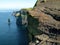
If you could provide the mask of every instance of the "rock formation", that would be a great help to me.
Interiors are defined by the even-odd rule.
[[[37,29],[45,33],[44,34],[48,35],[50,38],[54,39],[54,36],[55,36],[56,40],[59,40],[60,41],[60,0],[37,0],[36,4],[35,5],[34,7],[33,10],[29,11],[30,15],[35,18],[38,19],[39,23],[37,27]],[[33,23],[35,23],[33,22]],[[55,35],[53,36],[53,35]],[[52,45],[52,44],[51,44]],[[59,45],[59,44],[58,44]]]
[[[14,15],[16,18],[16,22],[17,26],[21,26],[19,25],[26,27],[27,27],[28,23],[27,17],[27,13],[28,11],[24,9],[22,9],[20,10],[15,12]]]
[[[39,22],[39,26],[41,26],[47,29],[43,29],[45,30],[54,30],[52,29],[57,30],[59,31],[60,29],[60,15],[59,11],[60,13],[59,9],[60,9],[59,5],[58,5],[60,1],[58,0],[46,0],[46,2],[42,2],[39,0],[38,1],[34,7],[35,8],[31,11],[30,12],[31,15],[38,18],[40,23]],[[54,7],[54,5],[55,5],[55,6]],[[40,28],[41,30],[41,27]]]

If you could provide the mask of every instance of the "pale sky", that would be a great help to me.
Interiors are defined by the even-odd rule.
[[[17,9],[26,8],[33,7],[36,1],[37,0],[0,0],[0,10],[3,10],[14,9],[12,10]]]

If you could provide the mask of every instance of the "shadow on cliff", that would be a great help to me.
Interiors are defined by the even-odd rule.
[[[29,37],[29,41],[34,41],[35,39],[35,37],[33,36],[38,35],[43,33],[43,32],[39,30],[38,31],[39,22],[37,18],[35,18],[29,14],[28,17],[28,27]]]
[[[29,41],[28,32],[29,34],[27,27],[24,27],[26,26],[22,24],[22,17],[20,16],[16,19],[16,23],[18,30],[19,34],[18,32],[19,36],[18,34],[18,38],[19,42],[18,40],[19,44],[20,45],[28,45]]]
[[[17,45],[28,45],[29,41],[28,32],[27,26],[26,28],[23,24],[22,26],[22,21],[21,17],[19,17],[16,22],[16,23],[18,30],[19,34],[18,32],[18,41],[19,39],[18,43],[20,44]]]

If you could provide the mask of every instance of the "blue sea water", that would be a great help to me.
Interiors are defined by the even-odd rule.
[[[18,30],[18,27],[16,25],[16,19],[12,14],[12,12],[0,12],[0,45],[28,45],[28,41],[27,30],[23,29],[23,30],[19,28]],[[8,18],[10,18],[11,22],[10,26],[9,24],[8,26]]]

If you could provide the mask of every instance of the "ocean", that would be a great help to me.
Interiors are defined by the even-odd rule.
[[[21,28],[18,28],[16,24],[16,19],[12,14],[12,12],[0,12],[0,45],[28,45],[28,35],[26,34],[28,34],[26,29],[22,28],[24,29]],[[10,26],[8,23],[8,19],[10,19]]]

